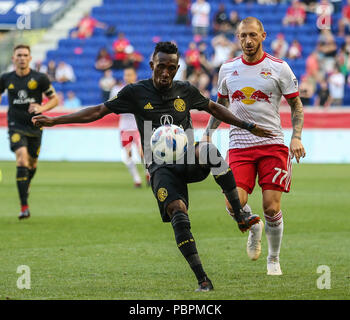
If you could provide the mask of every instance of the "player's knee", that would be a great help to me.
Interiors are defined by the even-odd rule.
[[[29,165],[29,156],[26,148],[25,147],[21,147],[15,151],[16,159],[16,164],[17,166],[28,167]]]
[[[265,216],[266,215],[272,217],[279,213],[280,209],[280,203],[278,202],[268,202],[270,203],[265,203],[263,206]]]
[[[28,168],[32,170],[36,169],[37,165],[37,161],[38,163],[37,159],[31,158],[30,156],[28,164]]]
[[[182,200],[178,199],[179,200],[175,200],[168,204],[167,209],[167,213],[171,219],[172,219],[176,212],[182,212],[187,215],[187,208],[185,204]]]
[[[28,158],[22,155],[22,156],[17,157],[16,162],[17,167],[29,167],[29,162]]]

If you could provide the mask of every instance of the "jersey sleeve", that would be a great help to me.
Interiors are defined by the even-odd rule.
[[[51,97],[55,92],[55,90],[52,85],[47,75],[45,74],[43,74],[40,80],[41,81],[40,85],[41,85],[42,92],[46,95],[44,96]]]
[[[105,106],[113,112],[117,114],[126,113],[130,113],[134,114],[134,107],[136,104],[134,100],[133,93],[132,89],[130,85],[128,85],[121,89],[116,96],[112,98],[105,102],[104,103]]]
[[[207,99],[209,98],[203,96],[197,88],[192,85],[190,85],[190,109],[204,110],[205,109],[208,107],[210,99]]]
[[[218,97],[223,98],[228,98],[228,90],[226,85],[225,72],[223,67],[221,67],[219,71],[218,80]]]
[[[282,67],[282,68],[279,79],[280,81],[280,85],[281,91],[285,98],[291,98],[295,97],[299,95],[298,81],[296,77],[290,67],[286,62],[283,62]]]

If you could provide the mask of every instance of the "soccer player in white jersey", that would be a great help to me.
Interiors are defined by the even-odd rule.
[[[223,64],[220,68],[218,82],[218,102],[228,107],[234,115],[246,121],[253,122],[266,129],[271,130],[275,136],[271,138],[263,138],[257,137],[235,126],[230,127],[229,163],[235,177],[242,207],[248,212],[252,211],[247,204],[248,196],[254,190],[256,175],[262,191],[263,209],[265,220],[265,230],[268,246],[267,275],[282,275],[279,260],[280,250],[283,232],[283,218],[281,208],[281,197],[283,192],[289,192],[291,180],[291,160],[294,156],[299,164],[300,157],[305,157],[305,150],[301,141],[303,122],[303,107],[300,99],[297,80],[287,63],[264,52],[262,44],[266,37],[262,23],[254,17],[249,17],[241,21],[237,35],[242,48],[243,54]],[[282,96],[284,96],[291,108],[291,116],[293,131],[289,149],[284,144],[284,138],[280,122],[279,107]],[[259,258],[261,251],[261,240],[263,223],[261,222],[250,228],[247,245],[247,252],[250,259],[255,260]],[[209,140],[213,130],[219,126],[220,122],[211,116],[203,138]],[[232,210],[226,200],[227,209],[230,214]]]
[[[120,134],[121,140],[121,144],[125,151],[126,156],[125,163],[132,177],[134,182],[134,186],[137,188],[142,186],[142,181],[133,158],[132,151],[132,145],[134,144],[139,153],[141,160],[143,160],[143,157],[139,132],[138,131],[136,122],[133,114],[125,113],[127,114],[120,114],[119,125]],[[135,69],[131,67],[124,69],[123,76],[124,83],[127,84],[135,83],[137,80],[137,74]],[[110,97],[111,98],[115,97],[122,88],[121,86],[116,86],[111,90]],[[146,182],[149,186],[149,174],[146,168],[145,170]]]

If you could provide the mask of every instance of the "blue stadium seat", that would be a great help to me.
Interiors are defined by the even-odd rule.
[[[137,51],[141,52],[144,56],[144,61],[140,66],[138,73],[139,79],[148,78],[151,74],[148,64],[148,59],[154,48],[153,38],[158,35],[161,40],[175,40],[182,54],[187,50],[189,42],[193,41],[192,29],[190,25],[176,25],[176,4],[174,0],[156,0],[148,1],[142,0],[126,1],[104,0],[102,6],[93,8],[91,12],[92,16],[99,20],[116,27],[117,32],[123,32]],[[67,38],[60,40],[57,50],[47,52],[46,61],[52,59],[56,61],[64,60],[73,65],[78,80],[76,84],[63,85],[57,84],[58,88],[65,91],[69,88],[76,90],[83,103],[89,105],[101,102],[100,92],[98,86],[98,82],[102,75],[100,71],[94,70],[94,63],[99,49],[105,47],[112,53],[112,45],[116,37],[106,37],[105,30],[96,28],[92,38],[84,40]],[[211,5],[211,18],[212,20],[221,2],[226,5],[227,11],[236,10],[242,18],[252,15],[262,19],[268,35],[264,45],[265,50],[271,53],[270,44],[279,32],[284,32],[288,43],[297,38],[303,47],[303,56],[301,60],[289,61],[298,79],[305,73],[305,59],[315,48],[317,41],[317,36],[310,38],[310,34],[316,32],[316,15],[308,14],[305,25],[296,27],[282,26],[281,22],[290,3],[274,5],[262,5],[254,3],[245,3],[237,4],[230,0],[207,0]],[[208,45],[208,56],[214,51],[210,44],[213,34],[210,34],[206,41]],[[113,71],[115,78],[122,79],[122,70]],[[79,55],[74,54],[74,48],[82,47],[83,53]],[[341,45],[343,39],[336,38],[337,44]]]

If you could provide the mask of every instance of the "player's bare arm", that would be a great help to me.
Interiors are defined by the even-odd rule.
[[[103,104],[96,106],[88,107],[74,113],[69,114],[55,117],[50,117],[42,115],[39,115],[32,118],[32,121],[36,127],[49,127],[61,124],[78,123],[86,123],[95,121],[100,119],[112,112]]]
[[[216,117],[211,116],[208,122],[207,126],[203,135],[203,140],[210,140],[212,134],[214,130],[218,128],[222,121],[215,118]],[[229,107],[229,100],[228,98],[218,97],[217,102],[227,108]]]
[[[303,106],[299,96],[287,99],[287,101],[291,108],[291,118],[293,130],[290,146],[290,151],[292,152],[292,156],[296,158],[297,162],[299,163],[300,158],[305,157],[306,153],[301,141],[302,131],[304,119]]]
[[[268,137],[272,138],[274,135],[270,130],[264,129],[260,127],[253,123],[249,123],[241,120],[236,117],[224,106],[220,104],[210,100],[210,101],[206,110],[209,113],[215,118],[226,123],[245,129],[249,131],[253,134],[257,136],[264,137]]]

